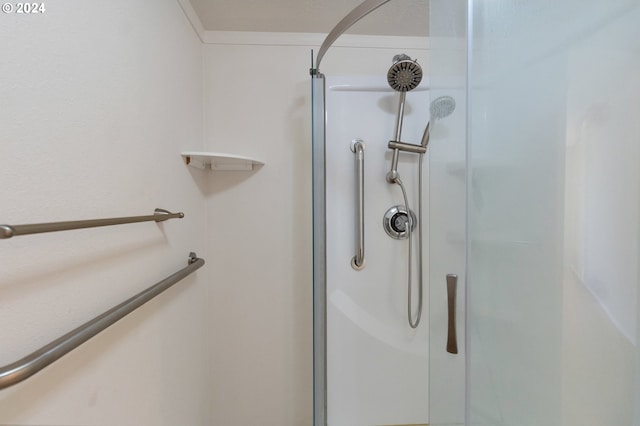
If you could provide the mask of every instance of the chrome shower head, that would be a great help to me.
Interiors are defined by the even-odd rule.
[[[412,90],[418,86],[422,79],[423,73],[421,68],[417,61],[413,60],[407,55],[402,54],[394,56],[394,63],[389,70],[387,76],[387,80],[392,89],[399,92],[406,92]]]
[[[406,92],[414,89],[418,86],[422,79],[423,74],[420,65],[418,65],[417,60],[412,60],[407,54],[400,54],[393,57],[394,63],[388,71],[387,78],[389,84],[393,90],[400,92],[399,100],[399,104],[396,122],[395,140],[390,142],[401,143],[402,120],[403,121]],[[393,151],[391,166],[391,170],[387,175],[387,181],[391,183],[400,183],[397,167],[399,156],[399,148],[395,147]]]
[[[443,96],[438,98],[431,102],[430,107],[430,115],[432,120],[444,118],[452,114],[455,109],[456,105],[454,98],[447,96]]]

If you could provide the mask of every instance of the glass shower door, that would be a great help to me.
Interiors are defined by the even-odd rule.
[[[455,100],[456,108],[447,119],[433,121],[429,146],[428,169],[430,185],[428,218],[429,228],[429,329],[429,405],[431,426],[455,426],[464,424],[465,414],[465,370],[466,334],[465,319],[466,265],[466,109],[466,23],[465,18],[466,0],[430,0],[429,43],[429,71],[431,100],[449,96]],[[452,284],[451,275],[457,276],[455,295],[450,292]],[[458,353],[451,353],[451,344],[455,340]],[[455,339],[450,329],[455,326]]]
[[[469,97],[467,202],[468,216],[468,402],[468,425],[514,426],[565,425],[638,425],[636,398],[640,211],[640,7],[637,1],[547,1],[475,0],[469,2]]]

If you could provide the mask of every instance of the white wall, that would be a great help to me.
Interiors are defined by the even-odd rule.
[[[269,44],[263,39],[245,34],[235,42],[226,38],[224,44],[208,44],[204,47],[206,147],[211,150],[255,156],[267,164],[253,173],[212,173],[207,195],[207,220],[212,231],[209,237],[212,279],[209,330],[212,336],[212,398],[213,424],[245,426],[259,419],[261,425],[277,425],[306,426],[312,423],[312,356],[311,155],[310,50],[317,47],[305,43],[306,35],[294,36],[284,45]],[[398,47],[358,49],[343,47],[333,47],[323,60],[322,71],[328,74],[378,74],[387,68]],[[415,50],[408,49],[406,54],[415,55]]]
[[[180,150],[202,148],[202,87],[201,44],[175,0],[150,2],[139,0],[88,2],[60,0],[46,3],[47,11],[42,15],[0,15],[0,176],[0,223],[14,224],[151,214],[155,207],[184,211],[186,218],[159,224],[150,223],[19,237],[0,242],[0,366],[14,361],[186,265],[187,253],[193,250],[205,258],[204,228],[203,177],[190,171],[181,161]],[[175,287],[27,381],[0,392],[0,423],[20,425],[207,425],[206,374],[206,270],[215,266],[213,262]]]
[[[207,238],[212,268],[208,271],[213,284],[209,298],[210,314],[207,325],[211,338],[212,359],[211,394],[212,424],[245,425],[257,421],[264,425],[306,425],[311,423],[312,374],[310,218],[309,121],[308,83],[305,74],[307,49],[269,47],[204,45],[206,147],[210,150],[253,156],[265,162],[265,166],[253,172],[209,173],[210,184],[206,197],[207,221],[213,231]]]

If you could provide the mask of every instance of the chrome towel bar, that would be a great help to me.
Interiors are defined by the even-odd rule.
[[[190,253],[187,266],[159,282],[77,328],[62,336],[23,358],[6,366],[0,368],[0,390],[16,384],[30,377],[124,317],[169,288],[204,265],[205,261],[197,257],[195,253]]]
[[[163,209],[156,208],[153,215],[90,220],[71,221],[47,223],[22,225],[0,225],[0,239],[6,239],[14,236],[41,233],[88,228],[132,223],[150,221],[160,222],[175,218],[184,218],[184,212],[172,213]]]

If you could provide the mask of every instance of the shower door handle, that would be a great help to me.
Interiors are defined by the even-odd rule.
[[[364,269],[365,265],[364,230],[364,152],[365,146],[363,140],[356,139],[351,142],[351,150],[355,155],[356,177],[356,255],[352,258],[351,263],[352,268],[358,271]]]
[[[458,354],[457,338],[456,331],[456,305],[457,283],[458,277],[454,274],[448,274],[446,277],[448,306],[448,328],[446,350],[452,354]]]

